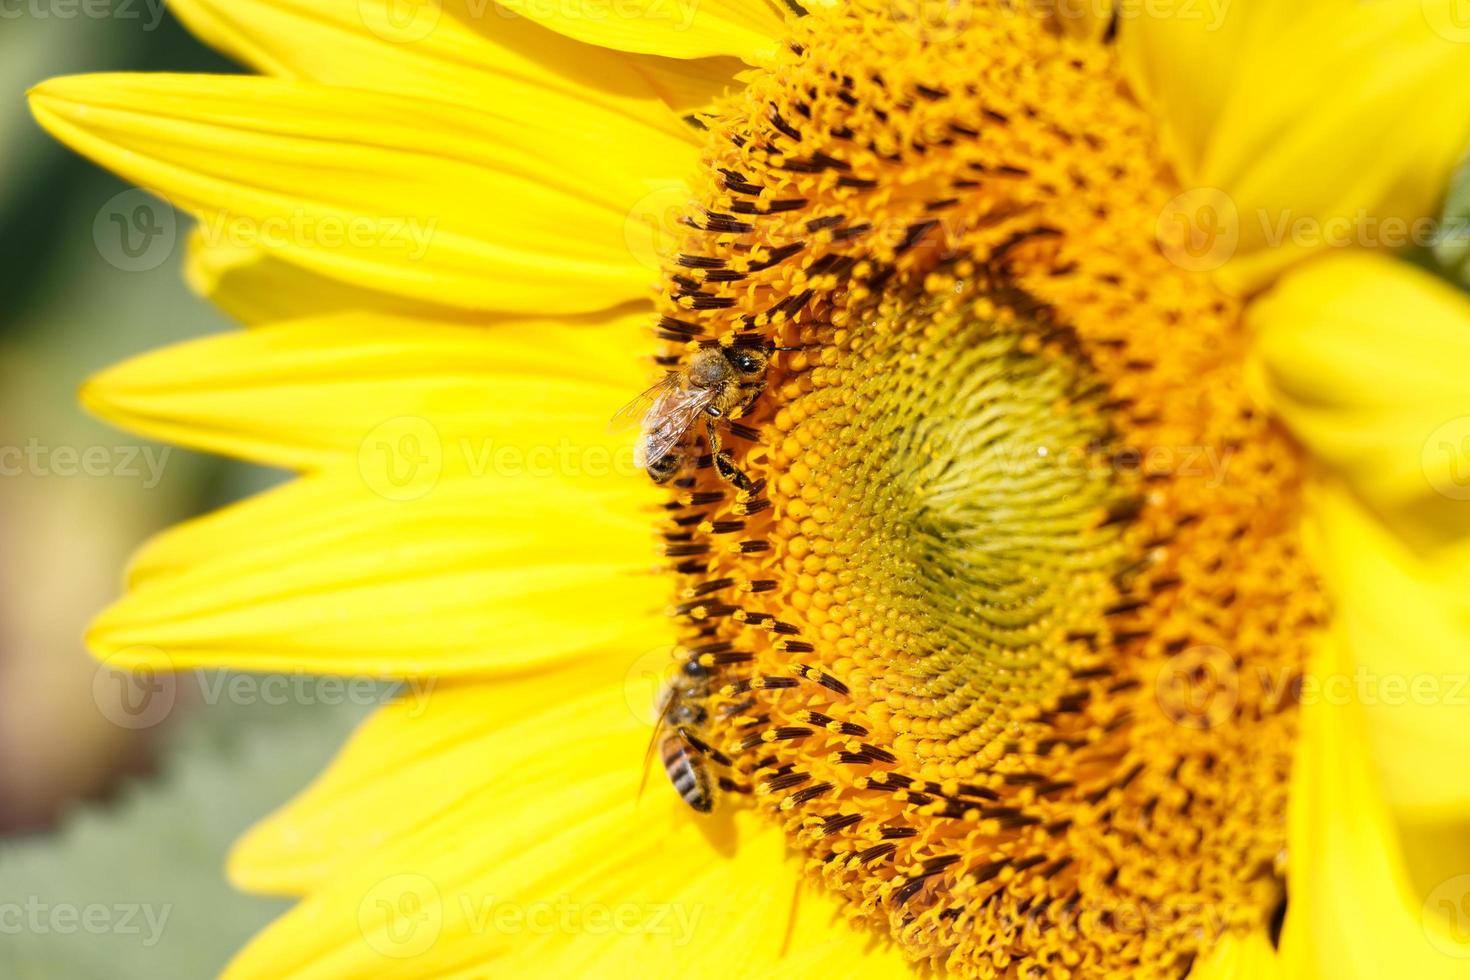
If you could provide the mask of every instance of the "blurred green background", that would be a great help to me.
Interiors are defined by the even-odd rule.
[[[114,0],[102,6],[8,0],[0,5],[0,508],[0,978],[178,978],[212,976],[241,943],[284,905],[235,893],[223,882],[223,858],[233,837],[305,784],[369,707],[293,681],[284,700],[256,680],[238,689],[220,685],[218,675],[184,675],[150,704],[87,656],[80,639],[87,620],[118,593],[126,557],[150,533],[258,490],[279,478],[262,470],[143,441],[100,424],[76,407],[75,389],[94,370],[149,349],[230,325],[185,288],[179,273],[188,221],[163,222],[144,253],[131,259],[118,236],[143,197],[48,139],[25,108],[24,90],[50,75],[99,70],[235,71],[184,32],[156,0]],[[169,216],[161,205],[149,204],[149,215]]]

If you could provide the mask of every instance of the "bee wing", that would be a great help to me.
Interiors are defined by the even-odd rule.
[[[646,466],[662,459],[676,448],[691,427],[717,395],[713,388],[686,388],[676,384],[659,395],[644,418],[644,424],[637,448],[636,458],[639,465]]]
[[[616,432],[639,426],[645,419],[655,404],[668,392],[678,387],[678,374],[670,371],[665,377],[632,399],[614,414],[609,424],[609,431]]]
[[[674,692],[671,687],[663,690],[659,697],[658,713],[650,739],[644,755],[642,774],[638,790],[638,800],[645,790],[656,746],[665,727],[675,700]]]

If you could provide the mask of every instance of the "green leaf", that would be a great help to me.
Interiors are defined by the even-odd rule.
[[[321,769],[367,709],[364,705],[297,704],[270,709],[260,704],[244,711],[233,705],[211,706],[182,724],[160,775],[137,781],[109,806],[91,806],[74,816],[54,835],[0,843],[0,976],[10,980],[148,980],[213,977],[247,939],[286,907],[286,902],[235,893],[224,880],[222,867],[230,844],[247,826],[298,791]]]
[[[1470,288],[1470,158],[1461,164],[1452,178],[1435,242],[1430,250],[1441,274],[1465,288]]]

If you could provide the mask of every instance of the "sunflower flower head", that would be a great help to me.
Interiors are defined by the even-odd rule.
[[[707,1],[691,9],[633,0],[611,19],[596,4],[507,1],[488,19],[460,0],[417,4],[409,31],[374,0],[177,0],[193,29],[273,78],[105,76],[49,82],[32,97],[39,119],[58,136],[219,227],[268,228],[284,218],[433,221],[411,256],[369,236],[195,239],[190,280],[254,328],[151,355],[103,374],[87,402],[132,428],[304,472],[294,484],[162,536],[143,551],[91,642],[117,665],[291,667],[447,682],[421,703],[406,696],[369,721],[320,782],[245,838],[230,865],[241,885],[303,898],[239,956],[233,976],[484,975],[488,970],[681,976],[726,960],[777,975],[918,969],[972,976],[1456,976],[1466,948],[1445,930],[1416,851],[1470,812],[1470,729],[1461,715],[1319,696],[1324,675],[1449,669],[1470,633],[1463,518],[1443,505],[1459,459],[1425,461],[1425,437],[1464,415],[1470,308],[1456,289],[1369,247],[1339,255],[1287,228],[1359,214],[1408,221],[1431,209],[1470,131],[1470,55],[1445,2],[1236,4],[1213,20],[1113,4],[1081,20],[1021,3]],[[642,474],[502,471],[450,451],[484,439],[609,451],[606,417],[647,379],[648,353],[668,393],[735,372],[742,386],[707,400]],[[551,908],[573,892],[589,907],[701,911],[672,942],[651,925],[614,936],[577,917],[553,937],[487,929],[483,903]],[[399,487],[363,464],[404,445],[437,451],[428,478]],[[628,706],[630,651],[657,647],[668,685]],[[642,211],[673,200],[674,233],[649,244]],[[660,755],[674,786],[637,790]]]
[[[1285,780],[1295,720],[1284,688],[1235,681],[1299,673],[1322,601],[1287,527],[1299,506],[1299,459],[1282,433],[1250,404],[1239,378],[1246,345],[1235,300],[1164,255],[1154,224],[1179,189],[1158,155],[1147,115],[1119,95],[1121,82],[1106,52],[1001,6],[985,7],[938,43],[883,3],[859,3],[805,17],[776,64],[710,115],[702,195],[667,277],[660,327],[671,359],[702,342],[738,343],[751,335],[798,352],[778,362],[736,460],[759,491],[738,493],[711,468],[677,481],[662,529],[678,589],[683,655],[718,673],[706,732],[807,856],[808,871],[847,898],[850,915],[887,926],[913,956],[971,971],[1177,971],[1229,929],[1261,925],[1282,896],[1274,868],[1285,841]],[[1199,670],[1230,678],[1229,704],[1186,705],[1169,686],[1175,675]],[[1119,921],[1127,909],[1156,919],[1146,932]]]

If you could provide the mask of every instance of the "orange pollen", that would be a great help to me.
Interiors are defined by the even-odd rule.
[[[1247,398],[1242,369],[1247,343],[1238,305],[1200,273],[1172,265],[1156,239],[1156,220],[1179,188],[1157,149],[1151,118],[1130,99],[1107,47],[1064,37],[1044,19],[978,0],[963,24],[934,26],[875,0],[860,0],[800,17],[781,56],[701,120],[710,134],[685,238],[667,266],[659,327],[666,366],[681,367],[703,344],[798,347],[772,353],[763,392],[714,424],[737,479],[712,457],[703,420],[691,429],[660,528],[675,586],[680,672],[700,674],[687,731],[723,806],[754,806],[782,825],[810,875],[841,896],[854,922],[888,932],[914,959],[972,976],[1179,976],[1227,932],[1261,927],[1281,905],[1288,767],[1296,728],[1295,683],[1324,605],[1297,538],[1301,464],[1296,448]]]

